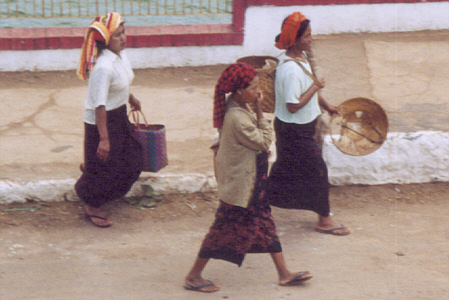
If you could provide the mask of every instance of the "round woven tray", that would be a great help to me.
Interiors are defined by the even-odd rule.
[[[342,152],[350,155],[359,156],[370,154],[380,148],[387,136],[389,125],[387,115],[380,105],[372,100],[365,98],[354,98],[345,101],[338,106],[340,114],[332,116],[330,123],[330,132],[333,143]]]
[[[270,56],[248,56],[237,59],[237,62],[244,62],[249,64],[256,68],[258,72],[259,78],[259,84],[262,94],[263,92],[262,111],[269,113],[273,113],[274,109],[275,98],[274,85],[276,68],[279,61],[277,58]],[[270,65],[270,59],[274,63]]]

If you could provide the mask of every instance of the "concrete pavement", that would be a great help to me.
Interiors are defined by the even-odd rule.
[[[362,157],[347,156],[335,149],[327,136],[324,142],[324,154],[329,168],[331,184],[370,184],[445,181],[449,180],[449,119],[449,97],[447,93],[447,79],[449,75],[449,31],[425,31],[419,32],[362,34],[346,34],[315,36],[313,48],[313,59],[318,75],[326,78],[326,86],[322,93],[329,102],[337,105],[347,99],[360,96],[375,100],[386,110],[390,123],[390,134],[384,145],[375,153]],[[0,203],[23,201],[27,198],[35,198],[45,201],[63,200],[66,193],[70,193],[79,174],[78,166],[82,158],[82,142],[83,138],[82,113],[87,87],[77,79],[74,72],[0,73],[0,100],[3,106],[0,128]],[[211,124],[212,98],[214,85],[224,66],[135,70],[136,77],[131,90],[142,102],[144,112],[151,123],[166,124],[169,159],[169,166],[157,173],[143,173],[140,181],[133,187],[132,194],[140,194],[142,184],[150,184],[159,192],[184,192],[207,191],[215,189],[210,145],[215,133]]]

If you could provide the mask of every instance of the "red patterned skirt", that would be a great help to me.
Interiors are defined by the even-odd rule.
[[[199,258],[211,258],[224,260],[241,266],[246,253],[275,253],[282,252],[280,241],[277,235],[274,220],[271,214],[271,210],[269,205],[263,201],[267,175],[268,161],[266,152],[261,152],[257,157],[257,171],[256,184],[252,200],[247,208],[240,207],[227,204],[221,201],[215,216],[215,220],[203,242],[199,254]]]

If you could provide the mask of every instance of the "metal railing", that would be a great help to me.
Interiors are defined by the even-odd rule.
[[[125,16],[159,16],[182,15],[215,14],[228,14],[232,13],[232,0],[0,0],[0,18],[76,18],[93,17],[104,14],[111,11],[116,11]]]

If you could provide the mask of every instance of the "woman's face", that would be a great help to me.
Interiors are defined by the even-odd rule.
[[[304,51],[309,51],[311,50],[312,38],[311,29],[310,25],[309,25],[300,38],[296,40],[294,44],[293,45],[297,50]]]
[[[122,23],[114,32],[111,36],[108,48],[110,50],[116,54],[119,55],[120,51],[126,48],[126,40],[125,29]]]
[[[251,103],[255,102],[260,92],[259,85],[259,78],[257,75],[250,83],[248,87],[240,90],[241,92],[241,102],[247,103]]]

